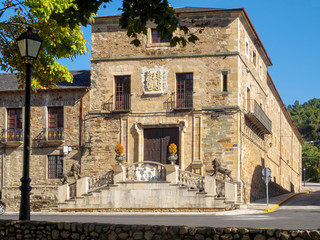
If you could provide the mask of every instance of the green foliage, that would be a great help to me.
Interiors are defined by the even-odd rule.
[[[298,101],[295,102],[294,105],[289,105],[288,108],[290,114],[291,114],[292,118],[300,132],[304,140],[307,141],[317,140],[320,139],[320,99],[318,99],[314,98],[305,103],[301,105],[300,105]]]
[[[86,42],[80,29],[81,25],[84,26],[93,21],[93,18],[101,5],[113,1],[111,0],[5,0],[0,3],[0,55],[2,55],[0,62],[0,66],[1,70],[9,72],[15,72],[20,81],[20,87],[23,87],[25,75],[24,63],[20,56],[15,39],[22,33],[26,31],[26,26],[31,26],[34,32],[38,34],[43,41],[42,49],[37,59],[33,61],[32,84],[33,89],[52,87],[62,80],[72,82],[72,76],[65,66],[60,65],[56,60],[62,58],[68,58],[73,61],[79,55],[87,53]],[[194,43],[198,40],[197,36],[190,32],[188,28],[180,25],[178,18],[174,10],[169,4],[167,0],[123,0],[123,12],[120,22],[121,27],[127,29],[127,35],[134,39],[130,42],[136,46],[141,44],[138,38],[139,34],[147,34],[147,29],[146,25],[149,21],[155,23],[162,39],[170,39],[170,45],[173,46],[180,44],[184,46],[189,42]],[[5,17],[5,12],[10,12],[9,16]]]
[[[319,148],[310,144],[306,143],[303,146],[302,151],[303,167],[307,168],[306,169],[306,180],[309,181],[316,181],[320,182],[320,156],[320,152]]]
[[[139,34],[143,34],[147,35],[147,23],[151,22],[155,24],[157,30],[160,34],[160,39],[170,39],[170,46],[176,46],[178,43],[184,46],[189,42],[194,43],[199,40],[197,36],[190,32],[186,26],[181,26],[177,15],[174,10],[169,4],[167,0],[123,0],[123,6],[121,9],[123,13],[120,19],[120,27],[127,29],[127,35],[135,39],[131,43],[138,47],[141,43],[138,38]]]
[[[70,7],[75,5],[69,0],[54,0],[48,1],[30,0],[26,0],[21,2],[8,1],[5,6],[15,13],[0,22],[0,53],[2,56],[0,63],[1,70],[6,71],[15,72],[20,80],[20,87],[23,87],[25,76],[25,68],[24,61],[21,59],[15,39],[22,33],[26,31],[26,26],[31,26],[34,32],[38,34],[43,41],[42,48],[37,59],[33,61],[32,84],[32,88],[36,89],[55,86],[57,82],[63,80],[71,82],[73,77],[66,67],[56,62],[56,59],[67,58],[74,60],[77,55],[88,53],[86,46],[87,42],[84,37],[79,24],[72,28],[68,25],[62,26],[50,16],[57,12],[63,12]]]
[[[303,146],[302,151],[302,155],[303,165],[306,169],[306,178],[310,181],[320,181],[320,149],[319,151],[320,144],[320,99],[314,98],[303,104],[302,105],[297,101],[292,105],[287,106],[293,120],[301,134],[303,138],[306,142]],[[311,145],[310,143],[319,143],[319,144],[315,144],[316,146]]]

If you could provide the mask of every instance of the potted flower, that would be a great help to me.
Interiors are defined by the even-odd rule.
[[[172,143],[169,146],[169,155],[168,159],[172,165],[174,165],[178,157],[177,154],[177,148],[176,144]]]
[[[115,148],[116,156],[115,158],[119,165],[122,165],[122,163],[125,159],[124,148],[120,143],[118,143]]]

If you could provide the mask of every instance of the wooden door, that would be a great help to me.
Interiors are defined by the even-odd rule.
[[[163,164],[167,164],[168,163],[167,158],[168,160],[168,148],[171,143],[173,143],[177,145],[178,152],[179,154],[179,128],[146,128],[148,129],[144,129],[144,161],[153,161],[158,162]],[[178,156],[177,164],[179,164],[179,158]]]

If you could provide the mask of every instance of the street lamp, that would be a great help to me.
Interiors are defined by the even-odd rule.
[[[33,33],[31,27],[28,27],[26,32],[22,33],[17,39],[17,41],[21,57],[26,61],[26,72],[25,95],[25,105],[24,128],[24,137],[23,160],[23,175],[20,181],[22,183],[20,187],[21,193],[20,211],[19,216],[19,220],[30,220],[30,194],[31,188],[30,184],[31,180],[29,176],[30,160],[30,109],[31,87],[31,74],[32,66],[30,62],[31,59],[36,59],[38,55],[42,42],[42,41],[38,35]]]
[[[304,174],[304,186],[305,188],[305,184],[306,172],[306,168],[304,166],[303,170]]]

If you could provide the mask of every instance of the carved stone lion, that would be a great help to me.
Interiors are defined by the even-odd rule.
[[[78,163],[74,163],[73,165],[72,163],[71,169],[68,173],[64,174],[63,173],[62,184],[64,184],[68,183],[68,178],[73,176],[75,179],[76,180],[80,178],[81,178],[80,173],[80,164]]]
[[[232,172],[230,169],[222,167],[221,164],[220,160],[219,160],[216,158],[212,161],[213,169],[214,170],[210,170],[207,172],[212,173],[211,176],[217,175],[215,174],[218,172],[222,174],[223,174],[224,179],[225,179],[227,175],[232,182],[233,180],[231,176],[230,176]]]

